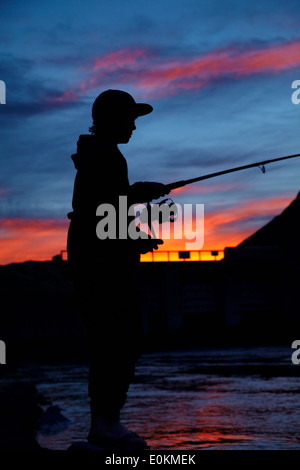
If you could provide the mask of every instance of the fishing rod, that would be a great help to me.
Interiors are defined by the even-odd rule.
[[[225,170],[213,173],[190,179],[186,180],[182,180],[165,185],[168,193],[175,189],[180,188],[193,183],[222,175],[255,167],[259,167],[264,174],[265,172],[265,165],[275,162],[293,158],[300,157],[300,154],[293,155],[266,160],[254,163],[232,168]],[[149,227],[152,234],[153,238],[156,238],[152,225],[151,206],[148,202],[146,209],[139,214],[141,222],[146,218]],[[173,222],[176,220],[177,214],[176,206],[172,200],[169,198],[160,202],[158,206],[162,206],[165,204],[173,210],[173,217],[168,221]],[[163,219],[161,213],[159,216],[159,224],[165,221],[168,219]],[[171,203],[167,204],[165,203],[170,199]],[[145,210],[146,216],[143,215]]]
[[[254,163],[225,170],[209,174],[194,178],[186,180],[182,180],[168,184],[166,186],[169,192],[175,189],[200,181],[211,178],[230,173],[250,168],[255,167],[259,167],[265,174],[265,165],[278,161],[299,157],[300,154],[293,155],[271,159]]]

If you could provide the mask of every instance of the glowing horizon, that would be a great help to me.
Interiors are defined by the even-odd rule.
[[[1,219],[0,224],[3,243],[0,247],[0,265],[27,261],[31,260],[38,261],[47,261],[66,249],[67,232],[69,223],[68,219],[54,220],[45,220]],[[208,251],[223,251],[227,247],[232,247],[236,246],[253,233],[253,229],[234,229],[232,234],[232,228],[248,217],[259,216],[267,216],[272,218],[287,207],[293,199],[285,196],[271,198],[262,205],[259,201],[249,200],[243,206],[223,212],[219,211],[212,211],[204,214],[204,246],[199,250]],[[185,249],[186,239],[168,239],[156,252],[165,251],[194,251]],[[155,233],[158,238],[159,233]],[[6,241],[8,245],[4,246]]]

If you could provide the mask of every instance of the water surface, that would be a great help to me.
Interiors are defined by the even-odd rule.
[[[253,347],[249,348],[202,349],[189,351],[179,351],[145,354],[138,363],[135,383],[131,385],[127,401],[122,416],[125,423],[133,430],[142,435],[155,450],[210,449],[300,449],[299,431],[300,427],[300,383],[299,379],[300,365],[292,365],[291,356],[293,350],[289,347]],[[39,433],[38,440],[41,445],[53,449],[67,449],[72,443],[86,439],[89,426],[89,405],[87,393],[88,366],[72,364],[54,365],[45,364],[39,366],[39,378],[38,390],[60,408],[62,413],[69,421],[68,426],[57,427]]]

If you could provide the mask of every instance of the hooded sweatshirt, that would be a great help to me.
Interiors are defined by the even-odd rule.
[[[138,203],[138,192],[135,185],[129,186],[127,162],[117,146],[104,142],[94,135],[80,135],[77,145],[77,153],[71,156],[77,171],[75,179],[72,204],[73,212],[67,215],[71,220],[68,239],[68,254],[81,254],[88,249],[104,256],[108,251],[123,254],[136,250],[131,239],[118,240],[119,196],[128,196],[128,208],[135,199]],[[96,210],[100,204],[110,204],[116,208],[116,239],[108,239],[100,240],[96,235],[96,227],[101,217],[96,217]]]

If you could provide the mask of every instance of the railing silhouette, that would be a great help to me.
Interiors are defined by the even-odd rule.
[[[167,262],[180,261],[184,262],[193,261],[215,261],[220,260],[224,258],[224,250],[198,250],[186,251],[172,250],[164,251],[158,251],[150,252],[144,255],[141,255],[141,262],[150,262],[163,261]]]
[[[180,262],[203,261],[218,261],[224,258],[224,250],[196,250],[188,251],[170,250],[166,251],[158,250],[159,251],[150,252],[146,254],[141,255],[141,262]],[[62,250],[60,254],[62,260],[65,261],[67,260],[67,250]]]

